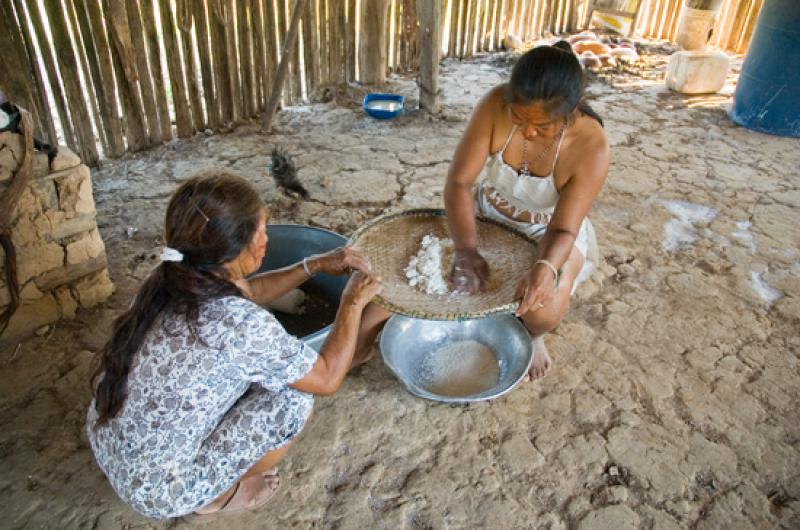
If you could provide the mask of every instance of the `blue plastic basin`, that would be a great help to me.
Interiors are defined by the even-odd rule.
[[[391,119],[402,113],[404,104],[404,96],[396,94],[380,93],[370,93],[365,96],[363,102],[362,106],[365,112],[376,119]]]
[[[346,245],[347,239],[342,235],[321,228],[303,225],[282,224],[268,225],[268,244],[265,257],[258,272],[264,272],[284,267],[298,262],[307,256],[326,252],[338,247]],[[301,288],[311,291],[323,297],[337,307],[341,296],[348,279],[347,275],[339,276],[332,276],[325,274],[319,274],[305,283]],[[318,352],[330,330],[330,326],[326,326],[300,338]]]

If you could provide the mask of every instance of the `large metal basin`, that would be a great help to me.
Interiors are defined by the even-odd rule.
[[[326,252],[346,244],[347,240],[344,236],[321,228],[303,225],[283,224],[269,224],[267,230],[269,239],[265,257],[258,272],[264,272],[284,267],[300,261],[307,256]],[[322,296],[338,307],[340,296],[347,282],[347,276],[332,276],[325,274],[319,274],[301,286],[303,290],[313,291],[317,295]],[[330,330],[330,326],[326,326],[300,338],[318,352]]]
[[[500,314],[479,319],[460,321],[440,321],[416,319],[396,314],[388,320],[380,339],[381,354],[386,365],[412,394],[431,400],[445,402],[469,402],[493,399],[511,391],[522,379],[528,371],[532,358],[532,343],[526,328],[517,318],[510,314]],[[494,386],[482,392],[465,396],[454,396],[440,395],[429,391],[430,383],[425,372],[426,358],[445,345],[464,340],[474,340],[487,346],[494,351],[499,367],[499,377]]]

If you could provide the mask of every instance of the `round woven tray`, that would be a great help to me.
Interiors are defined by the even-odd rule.
[[[416,318],[436,320],[458,320],[475,318],[515,309],[518,303],[515,292],[518,283],[535,259],[536,243],[527,236],[511,227],[484,217],[477,217],[478,249],[490,266],[490,276],[486,290],[472,295],[457,294],[431,295],[409,286],[404,271],[411,257],[418,252],[423,236],[431,234],[441,238],[449,238],[444,209],[416,209],[379,217],[360,228],[352,235],[350,243],[367,257],[371,263],[373,273],[383,278],[383,291],[374,301],[390,311]]]

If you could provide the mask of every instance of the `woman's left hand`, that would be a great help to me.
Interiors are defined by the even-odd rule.
[[[369,261],[360,252],[348,246],[338,248],[326,253],[312,256],[307,259],[307,263],[310,270],[313,274],[320,273],[324,273],[332,275],[339,275],[348,273],[352,269],[360,271],[369,274],[371,270]]]
[[[522,299],[516,313],[516,316],[521,316],[528,312],[534,312],[548,306],[553,303],[557,289],[556,286],[556,279],[549,268],[542,266],[534,266],[519,283],[517,288],[516,295]]]

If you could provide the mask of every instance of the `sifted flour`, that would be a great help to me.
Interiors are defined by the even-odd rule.
[[[446,278],[450,268],[454,251],[453,244],[450,239],[439,238],[432,235],[425,235],[421,241],[420,250],[410,260],[404,271],[408,280],[409,285],[429,294],[448,294],[449,290]]]
[[[444,345],[429,355],[423,362],[423,373],[430,382],[427,386],[427,390],[436,394],[452,397],[462,397],[479,393],[491,388],[497,383],[500,373],[498,362],[493,350],[481,343],[474,340],[465,340]]]

